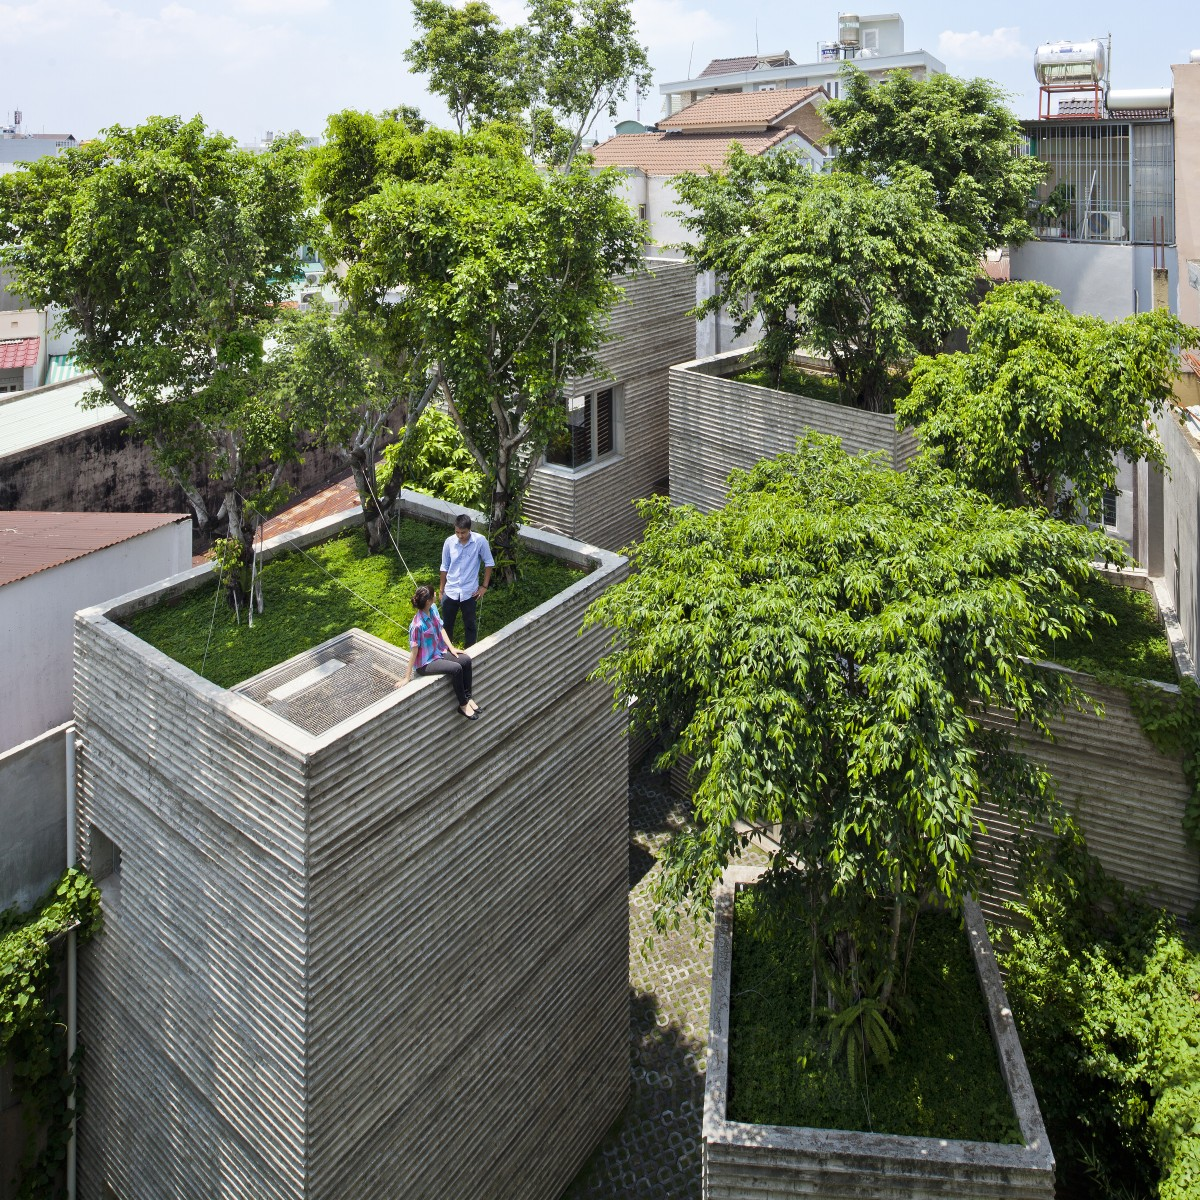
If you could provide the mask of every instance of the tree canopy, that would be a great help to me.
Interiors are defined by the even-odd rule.
[[[641,228],[615,189],[615,175],[578,166],[561,173],[545,173],[526,157],[519,139],[493,127],[468,136],[381,128],[358,115],[344,114],[331,124],[330,139],[314,170],[314,186],[347,272],[342,286],[353,303],[379,303],[391,292],[401,303],[388,305],[437,378],[443,399],[487,483],[492,536],[502,555],[512,547],[524,495],[548,438],[565,423],[565,388],[594,369],[608,313],[622,292],[616,278],[641,267]]]
[[[517,32],[505,28],[487,3],[482,0],[470,0],[460,7],[440,0],[412,0],[414,21],[420,35],[409,47],[404,56],[414,71],[429,75],[429,90],[445,99],[460,134],[493,120],[515,118],[524,106],[522,44]]]
[[[112,127],[98,140],[40,159],[0,179],[0,252],[19,290],[39,307],[59,306],[61,326],[75,333],[75,359],[98,378],[93,402],[115,404],[150,442],[160,467],[184,489],[201,529],[211,522],[204,494],[206,479],[216,479],[231,538],[247,547],[258,517],[245,514],[243,497],[264,510],[275,496],[281,465],[296,454],[297,423],[261,385],[264,328],[277,317],[280,303],[294,276],[306,228],[299,179],[300,151],[286,138],[259,156],[237,149],[232,139],[206,131],[202,120],[156,117],[136,128]]]
[[[1039,507],[1064,516],[1078,515],[1079,501],[1096,513],[1104,490],[1116,487],[1116,455],[1163,465],[1163,451],[1150,422],[1164,411],[1179,371],[1176,347],[1197,344],[1200,336],[1164,309],[1138,314],[1117,322],[1071,313],[1044,283],[1006,283],[988,293],[969,326],[967,352],[917,359],[911,374],[911,393],[897,404],[899,415],[916,426],[924,444],[941,448],[946,463],[962,481],[1005,504]]]
[[[839,150],[834,169],[883,179],[907,166],[920,168],[932,179],[936,207],[961,230],[970,249],[977,255],[990,248],[1019,243],[1033,236],[1029,203],[1047,168],[1034,157],[1020,154],[1020,125],[1006,104],[1007,95],[990,81],[939,74],[921,80],[904,71],[894,71],[879,84],[851,63],[842,70],[841,98],[828,102],[821,112],[833,131],[829,141]]]
[[[977,880],[977,807],[986,794],[1018,825],[1052,808],[1052,778],[980,721],[984,711],[1006,710],[1025,728],[1045,735],[1051,716],[1074,697],[1066,676],[1036,668],[1059,640],[1086,628],[1091,616],[1080,592],[1094,558],[1124,558],[1118,546],[1094,531],[1031,511],[1002,509],[927,459],[899,474],[878,456],[848,456],[834,439],[810,435],[792,452],[733,475],[727,506],[710,513],[672,507],[664,497],[643,502],[647,533],[630,551],[635,571],[593,603],[587,621],[613,629],[615,638],[599,669],[631,711],[634,727],[663,738],[663,766],[690,757],[696,786],[691,823],[670,838],[657,891],[660,921],[708,908],[713,884],[755,831],[775,830],[770,878],[799,880],[809,915],[835,969],[846,966],[849,936],[863,978],[896,979],[901,931],[911,928],[921,903],[935,892],[956,906]]]
[[[561,168],[569,168],[601,113],[615,116],[618,102],[632,89],[644,91],[652,79],[646,52],[638,40],[629,0],[529,0],[527,23],[505,28],[485,0],[472,0],[460,9],[442,0],[413,0],[416,22],[421,34],[405,54],[414,69],[430,76],[430,89],[446,99],[460,132],[479,129],[492,120],[517,121],[523,126],[526,146],[534,159]]]
[[[741,333],[759,318],[765,334],[759,347],[776,378],[797,344],[829,357],[845,399],[873,412],[887,409],[893,374],[919,352],[932,350],[967,316],[978,270],[975,256],[964,246],[952,223],[937,210],[930,179],[917,169],[900,168],[884,183],[850,173],[816,174],[791,154],[752,159],[735,145],[723,173],[681,177],[676,184],[680,197],[695,210],[681,219],[699,237],[687,253],[700,269],[716,270],[719,287],[708,308],[727,304]]]

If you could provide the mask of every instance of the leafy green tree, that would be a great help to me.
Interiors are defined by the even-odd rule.
[[[826,104],[821,112],[832,130],[830,141],[838,150],[834,168],[883,180],[905,167],[918,167],[932,179],[937,208],[962,230],[967,244],[977,256],[987,249],[1028,240],[1034,232],[1030,222],[1030,201],[1047,170],[1036,158],[1020,154],[1021,134],[1019,123],[1008,107],[1006,94],[990,81],[940,74],[921,80],[904,71],[891,72],[882,83],[875,83],[859,68],[847,63],[842,70],[841,97]]]
[[[627,96],[631,87],[640,94],[651,86],[652,74],[645,48],[640,44],[629,0],[529,0],[529,23],[525,35],[531,111],[529,121],[535,148],[546,146],[545,117],[562,132],[562,137],[549,139],[549,159],[568,170],[598,118],[603,114],[615,118],[618,102]]]
[[[465,507],[478,508],[486,503],[486,482],[452,418],[437,408],[429,407],[420,415],[412,445],[403,456],[399,443],[386,447],[380,470],[381,480],[387,481],[403,472],[403,485]]]
[[[399,424],[396,452],[402,456],[415,436],[417,420],[436,388],[436,379],[426,379],[421,359],[389,352],[385,321],[376,313],[351,310],[336,314],[319,302],[307,312],[286,312],[277,329],[277,344],[268,361],[268,385],[276,389],[283,406],[296,413],[317,444],[333,449],[352,472],[363,510],[368,543],[373,553],[387,547],[387,522],[403,481],[403,473],[377,473],[378,458],[391,431],[389,420],[394,416]]]
[[[895,373],[919,351],[935,349],[967,315],[978,269],[974,255],[964,247],[951,222],[936,210],[928,177],[918,170],[901,169],[886,184],[848,173],[818,174],[805,170],[798,160],[779,156],[779,161],[750,159],[736,146],[729,156],[729,176],[682,177],[678,184],[680,196],[697,210],[683,222],[700,236],[688,253],[697,266],[718,271],[718,290],[706,308],[727,304],[743,332],[757,317],[764,324],[764,353],[776,378],[797,343],[830,358],[844,400],[871,411],[887,411]]]
[[[981,714],[1003,709],[1034,734],[1047,735],[1050,717],[1076,698],[1065,675],[1036,668],[1056,642],[1087,625],[1091,611],[1079,594],[1093,559],[1123,556],[1104,535],[1030,511],[1000,508],[927,459],[898,474],[879,456],[848,456],[834,439],[810,435],[791,453],[732,476],[728,505],[707,515],[658,497],[641,503],[648,530],[631,551],[634,572],[592,604],[587,621],[613,630],[614,640],[598,671],[631,708],[633,727],[663,738],[662,765],[693,759],[693,819],[666,844],[656,896],[660,923],[708,910],[713,885],[756,833],[770,832],[778,847],[771,853],[768,883],[799,893],[814,944],[813,1009],[826,993],[842,1011],[868,998],[872,1009],[889,1010],[922,902],[936,894],[955,907],[980,879],[981,862],[974,852],[980,803],[986,795],[1018,826],[1053,810],[1052,778],[1022,756],[1005,734],[984,728]]]
[[[797,343],[798,329],[794,311],[796,291],[787,262],[766,254],[747,259],[751,249],[763,237],[772,235],[776,214],[776,196],[795,193],[807,187],[813,170],[805,159],[788,151],[758,156],[748,155],[739,143],[732,144],[723,171],[708,170],[703,174],[684,174],[673,180],[677,195],[685,207],[679,214],[682,225],[697,237],[682,248],[698,271],[713,271],[719,286],[694,311],[698,320],[727,308],[739,337],[758,323],[762,331],[758,348],[768,372],[770,386],[779,387],[784,369]]]
[[[182,488],[202,530],[211,526],[204,481],[215,479],[229,533],[247,562],[259,514],[280,497],[280,471],[295,455],[299,430],[294,415],[262,390],[263,327],[271,325],[297,268],[296,254],[305,236],[298,147],[286,138],[260,156],[238,150],[232,139],[205,130],[202,120],[156,117],[137,128],[112,127],[99,139],[37,161],[0,179],[0,252],[20,291],[38,306],[59,306],[61,326],[75,333],[75,359],[98,379],[89,402],[115,404],[151,444],[159,467]]]
[[[445,98],[460,134],[494,120],[515,117],[524,106],[522,44],[518,31],[505,29],[485,0],[470,0],[461,7],[439,0],[412,0],[415,24],[421,33],[404,54],[407,61],[416,72],[430,75],[430,91]]]
[[[388,159],[371,195],[343,209],[335,204],[331,223],[344,230],[344,242],[352,251],[344,284],[350,297],[382,297],[394,289],[402,295],[401,313],[437,375],[441,397],[486,481],[493,546],[510,562],[524,494],[550,435],[566,421],[564,397],[569,381],[595,370],[605,317],[622,292],[616,278],[641,266],[641,227],[615,191],[615,176],[579,168],[560,174],[542,172],[526,158],[519,143],[491,131],[456,140],[443,157],[426,160],[420,170],[395,170],[400,155]]]
[[[969,328],[967,352],[918,359],[911,372],[911,393],[897,404],[898,413],[917,427],[923,443],[941,448],[947,464],[964,482],[1006,504],[1034,506],[1065,516],[1076,514],[1079,501],[1097,512],[1104,489],[1116,486],[1116,455],[1163,465],[1163,450],[1149,423],[1164,411],[1179,371],[1177,346],[1198,345],[1200,335],[1163,309],[1114,322],[1070,312],[1047,285],[1029,282],[1000,285],[983,300]]]

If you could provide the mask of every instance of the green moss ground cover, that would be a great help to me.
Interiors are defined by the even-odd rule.
[[[1061,644],[1055,649],[1054,660],[1062,665],[1093,674],[1118,674],[1170,683],[1178,682],[1170,647],[1152,596],[1096,576],[1082,591],[1096,608],[1116,618],[1116,625],[1100,620],[1093,621],[1091,640],[1079,636]]]
[[[790,363],[784,369],[779,390],[834,404],[844,404],[835,376],[810,370]],[[760,365],[732,376],[737,381],[764,387],[770,387],[767,370]],[[908,385],[897,380],[897,389]]]
[[[924,913],[920,919],[909,975],[908,997],[913,1010],[896,1031],[900,1045],[888,1068],[872,1064],[865,1084],[850,1085],[843,1059],[831,1066],[822,1022],[810,1026],[810,951],[804,931],[793,924],[795,936],[782,945],[751,890],[743,890],[736,900],[731,990],[728,1118],[742,1122],[877,1132],[930,1137],[1020,1143],[1019,1129],[999,1069],[966,936],[959,919],[940,913]]]
[[[203,674],[214,683],[227,688],[355,626],[396,645],[406,647],[415,586],[393,550],[371,556],[361,530],[354,529],[321,545],[275,558],[263,567],[264,610],[250,629],[243,611],[239,625],[223,598],[216,603],[213,633]],[[199,673],[214,609],[216,574],[212,581],[176,601],[162,603],[131,618],[126,624],[134,634]],[[557,561],[526,553],[518,557],[519,580],[512,586],[491,588],[479,607],[479,637],[486,637],[512,620],[554,596],[583,576],[582,572]],[[418,583],[437,587],[441,548],[448,528],[412,521],[400,524],[397,542]],[[455,631],[461,645],[461,620]]]

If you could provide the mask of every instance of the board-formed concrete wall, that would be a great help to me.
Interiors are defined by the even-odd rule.
[[[751,883],[761,868],[732,868],[715,891],[712,992],[703,1125],[703,1195],[706,1200],[782,1200],[802,1196],[818,1200],[938,1200],[1052,1200],[1054,1193],[1054,1160],[980,909],[968,900],[964,914],[999,1066],[1024,1140],[1022,1146],[833,1130],[746,1124],[727,1120],[733,909],[737,886]]]
[[[793,449],[797,440],[809,431],[838,436],[847,452],[881,451],[900,469],[919,449],[912,429],[898,430],[893,417],[737,381],[729,376],[750,367],[757,357],[754,350],[735,350],[674,366],[670,372],[670,495],[673,502],[692,504],[706,511],[725,503],[727,478],[734,468],[749,470],[756,462]]]
[[[1074,672],[1067,672],[1087,695],[1103,707],[1099,717],[1092,708],[1070,709],[1053,723],[1054,742],[1024,733],[1016,741],[1029,758],[1046,766],[1055,780],[1058,798],[1083,831],[1089,850],[1111,875],[1135,890],[1145,889],[1151,901],[1186,916],[1200,901],[1200,851],[1184,835],[1183,818],[1191,790],[1183,773],[1181,757],[1164,755],[1147,738],[1124,690]],[[1003,917],[1002,902],[1016,898],[1016,863],[1006,851],[1014,844],[1014,826],[989,803],[981,806],[979,814],[988,831],[981,841],[981,849],[989,859],[993,886],[981,900],[990,919]],[[1007,716],[989,715],[987,725],[1012,731],[1013,723]],[[1177,694],[1174,685],[1152,685]]]
[[[80,1021],[89,1103],[80,1133],[81,1200],[102,1200],[106,1182],[122,1200],[181,1198],[558,1197],[623,1106],[628,1088],[626,722],[605,686],[587,679],[606,639],[599,630],[576,636],[587,604],[628,568],[620,557],[537,531],[523,532],[531,547],[591,569],[583,580],[472,648],[483,720],[469,725],[458,715],[443,678],[422,679],[316,738],[241,696],[207,683],[118,626],[114,619],[203,580],[195,571],[79,617],[76,626],[81,850],[89,864],[98,845],[92,826],[119,845],[121,872],[101,882],[107,930],[80,954]],[[423,498],[408,503],[409,514],[448,522],[455,509]],[[300,536],[311,543],[360,517],[323,521]]]
[[[689,263],[652,258],[647,264],[650,272],[624,281],[626,296],[613,310],[608,327],[609,339],[599,358],[610,379],[581,379],[571,386],[575,394],[612,386],[619,397],[622,442],[617,454],[579,470],[544,464],[536,470],[525,507],[525,518],[535,525],[615,551],[641,534],[644,527],[631,502],[664,487],[668,476],[668,368],[693,355],[696,321],[688,314],[695,303],[694,270]]]

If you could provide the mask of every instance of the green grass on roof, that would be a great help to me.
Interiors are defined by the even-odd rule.
[[[286,553],[267,562],[262,569],[264,608],[250,629],[244,609],[238,620],[223,598],[216,598],[216,578],[177,600],[163,602],[130,618],[126,626],[137,636],[222,687],[230,687],[356,626],[405,649],[413,610],[411,599],[417,585],[438,586],[441,547],[449,529],[416,521],[401,522],[396,541],[415,578],[410,580],[394,549],[370,556],[362,529],[354,529],[306,551]],[[558,561],[522,551],[518,557],[519,578],[512,587],[493,586],[479,605],[479,635],[482,639],[570,586],[585,573]],[[463,627],[461,618],[456,629],[456,645],[461,646]],[[212,636],[205,658],[211,622]]]

